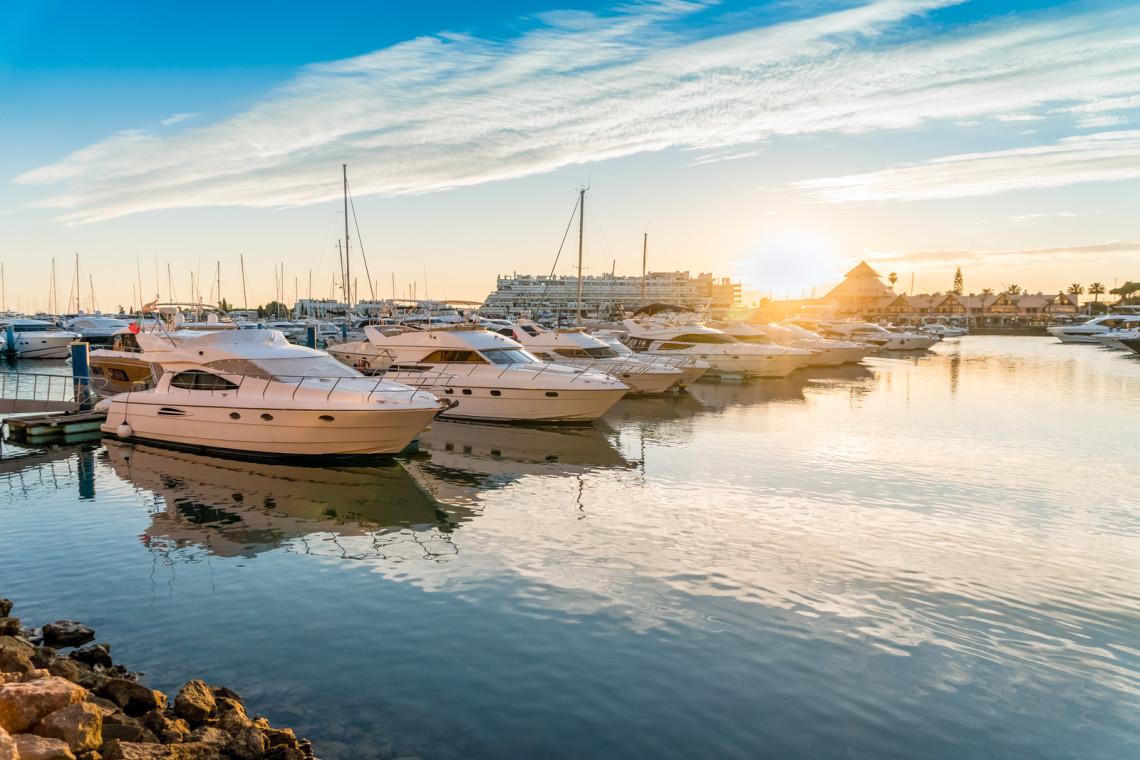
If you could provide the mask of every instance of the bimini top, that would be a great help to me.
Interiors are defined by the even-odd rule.
[[[267,329],[203,331],[179,330],[172,333],[139,333],[137,337],[140,348],[145,352],[156,354],[156,361],[167,362],[183,360],[198,363],[224,358],[235,357],[248,359],[326,356],[324,352],[289,343],[281,331]]]
[[[373,326],[365,326],[364,331],[370,342],[379,346],[392,346],[472,349],[476,350],[511,349],[522,349],[523,345],[508,337],[473,325],[444,329],[414,330],[389,335]]]

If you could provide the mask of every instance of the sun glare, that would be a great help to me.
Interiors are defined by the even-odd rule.
[[[789,229],[766,232],[747,250],[744,258],[737,263],[736,273],[745,289],[779,298],[809,296],[813,288],[835,278],[835,245],[831,238],[821,232],[799,229]]]

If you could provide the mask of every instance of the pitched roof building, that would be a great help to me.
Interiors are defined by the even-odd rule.
[[[893,290],[883,283],[879,274],[865,262],[861,262],[845,275],[845,279],[828,293],[823,300],[832,303],[839,311],[849,313],[862,313],[875,308],[889,299],[893,301],[896,296]]]

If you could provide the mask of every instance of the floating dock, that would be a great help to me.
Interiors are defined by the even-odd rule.
[[[90,410],[37,415],[22,417],[10,417],[5,421],[8,427],[8,436],[10,440],[35,444],[42,444],[56,442],[79,442],[100,436],[100,427],[106,417],[106,413]]]

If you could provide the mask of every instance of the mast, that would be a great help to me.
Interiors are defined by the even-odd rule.
[[[243,310],[248,310],[248,304],[246,290],[246,281],[244,265],[244,254],[239,254],[241,265],[242,284],[243,302]]]
[[[345,266],[344,255],[342,247],[342,241],[338,240],[337,242],[338,252],[338,258],[340,266],[342,279],[341,278],[342,292],[342,296],[347,300],[347,282],[345,272]]]
[[[76,251],[75,258],[75,281],[76,303],[76,314],[81,310],[81,286],[79,262],[79,255]]]
[[[141,315],[144,296],[142,286],[141,267],[139,255],[136,252],[136,269],[138,290],[139,308],[139,312]],[[53,281],[54,279],[54,259],[53,261]]]
[[[577,324],[581,326],[582,318],[583,278],[583,249],[584,227],[584,208],[586,187],[580,188],[579,209],[579,230],[578,253],[577,308]]]
[[[2,305],[0,307],[5,312],[7,311],[6,290],[6,276],[3,262],[0,262],[0,301],[2,301]]]
[[[219,308],[224,299],[223,299],[221,294],[220,275],[220,259],[216,263],[216,279],[217,291],[216,295]]]
[[[342,164],[343,180],[343,198],[345,227],[344,250],[344,256],[346,299],[346,312],[352,308],[352,299],[350,257],[349,232],[348,199],[347,164]]]
[[[647,288],[647,231],[643,233],[643,254],[641,292],[641,300],[643,306],[647,304],[646,294]]]

